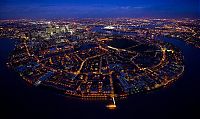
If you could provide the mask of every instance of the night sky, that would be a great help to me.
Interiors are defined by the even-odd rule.
[[[123,17],[144,18],[175,18],[190,17],[195,18],[199,17],[200,11],[200,0],[33,0],[0,0],[0,19],[6,19],[29,18],[35,19],[48,18],[84,18],[88,17],[93,18]]]

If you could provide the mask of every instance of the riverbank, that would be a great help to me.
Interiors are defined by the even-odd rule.
[[[11,71],[5,66],[6,60],[13,48],[13,40],[6,39],[4,40],[0,40],[0,51],[1,55],[0,60],[1,60],[0,65],[1,65],[0,70],[1,70],[0,75],[1,81],[0,79],[1,100],[1,109],[3,109],[3,113],[8,117],[9,116],[15,115],[15,117],[27,118],[29,114],[33,117],[58,118],[71,118],[97,118],[102,119],[123,117],[126,118],[148,118],[156,116],[157,117],[165,116],[167,118],[172,118],[173,114],[180,115],[182,117],[186,115],[195,116],[199,104],[200,96],[200,86],[199,88],[200,81],[199,77],[200,59],[200,50],[191,46],[185,44],[185,43],[175,39],[164,38],[163,41],[171,43],[178,47],[182,50],[184,56],[185,68],[185,72],[182,77],[171,86],[165,89],[158,90],[151,92],[147,94],[141,94],[130,96],[128,99],[117,102],[118,108],[117,110],[113,111],[106,110],[105,105],[99,102],[91,101],[86,102],[78,100],[71,99],[66,97],[56,95],[48,91],[37,88],[32,87],[27,85],[24,81],[20,79],[17,74]]]

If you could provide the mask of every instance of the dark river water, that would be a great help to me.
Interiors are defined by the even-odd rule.
[[[51,91],[37,87],[33,87],[29,85],[23,80],[14,72],[7,68],[5,64],[9,55],[12,51],[14,47],[14,40],[6,39],[0,39],[0,104],[0,117],[6,116],[0,119],[15,118],[28,118],[42,118],[47,119],[51,118],[60,119],[72,119],[79,118],[86,119],[84,118],[99,119],[114,119],[118,118],[123,119],[139,119],[143,118],[147,119],[156,118],[168,118],[170,119],[175,117],[179,118],[189,116],[188,118],[192,119],[196,116],[199,116],[200,100],[200,49],[195,48],[180,41],[175,39],[168,38],[164,38],[163,40],[171,43],[178,47],[182,50],[185,60],[184,60],[186,68],[184,73],[182,77],[172,85],[170,87],[153,91],[146,94],[139,94],[131,96],[125,100],[117,101],[117,110],[109,110],[105,107],[106,103],[99,101],[83,101],[69,97],[60,96]]]

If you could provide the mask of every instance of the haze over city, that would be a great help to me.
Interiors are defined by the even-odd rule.
[[[68,18],[100,18],[121,17],[144,18],[180,18],[184,17],[195,18],[199,17],[199,10],[200,12],[199,4],[200,6],[199,0],[142,0],[87,0],[33,0],[35,1],[29,0],[0,0],[0,19],[10,19],[29,18],[36,19],[47,18],[51,19]]]

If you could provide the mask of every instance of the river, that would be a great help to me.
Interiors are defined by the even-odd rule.
[[[150,92],[147,94],[139,94],[131,96],[125,100],[117,101],[117,110],[109,110],[105,107],[105,103],[100,101],[81,101],[81,100],[68,97],[60,96],[50,91],[39,88],[36,88],[29,85],[23,80],[14,72],[6,67],[7,58],[14,48],[14,41],[9,39],[0,39],[0,92],[1,90],[0,102],[1,116],[6,116],[5,119],[10,117],[21,118],[43,118],[66,118],[68,119],[75,118],[109,119],[117,118],[124,119],[128,118],[130,119],[147,118],[151,118],[164,116],[167,118],[171,118],[175,116],[179,117],[190,116],[191,119],[199,111],[195,108],[199,108],[200,102],[199,103],[200,97],[200,85],[200,75],[199,71],[200,65],[200,49],[195,48],[189,45],[187,45],[182,41],[170,38],[165,38],[161,40],[171,43],[178,47],[182,50],[184,56],[185,70],[183,76],[172,85],[167,88],[154,91]]]

